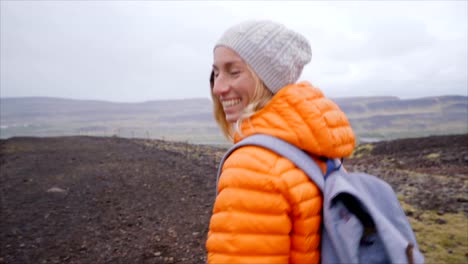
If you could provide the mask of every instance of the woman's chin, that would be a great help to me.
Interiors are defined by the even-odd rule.
[[[226,121],[230,123],[234,123],[238,121],[237,120],[239,119],[239,114],[226,114]]]

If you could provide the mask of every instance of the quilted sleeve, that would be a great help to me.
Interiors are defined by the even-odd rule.
[[[275,171],[275,165],[278,160],[276,154],[258,147],[248,146],[237,150],[228,158],[224,164],[218,187],[218,194],[213,209],[206,246],[208,251],[208,263],[288,263],[290,258],[290,249],[291,243],[290,234],[293,228],[293,224],[290,216],[291,208],[283,193],[288,191],[286,184]]]
[[[208,263],[319,263],[321,198],[320,192],[316,186],[310,182],[305,174],[294,166],[290,161],[262,148],[251,146],[236,150],[225,163],[223,169],[218,188],[219,193],[214,205],[207,241]]]
[[[282,176],[288,187],[288,200],[292,209],[291,216],[293,225],[291,235],[291,257],[289,263],[320,263],[320,257],[321,223],[321,216],[323,200],[319,188],[311,182],[305,173],[295,167],[294,169],[286,171]]]

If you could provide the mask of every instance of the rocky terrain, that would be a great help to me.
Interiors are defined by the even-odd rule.
[[[75,137],[37,138],[13,138],[0,141],[0,263],[203,263],[206,258],[204,247],[212,205],[215,197],[215,176],[217,164],[225,149],[207,146],[150,140],[79,136]],[[412,209],[407,213],[412,217],[427,211],[437,212],[436,229],[447,225],[444,215],[461,213],[466,224],[468,209],[467,185],[468,181],[468,135],[458,135],[399,140],[360,145],[351,158],[345,161],[346,169],[364,171],[381,176],[393,186],[403,203],[410,205]],[[464,250],[464,254],[448,249],[442,254],[459,254],[460,260],[468,261],[466,240],[458,243]],[[432,248],[422,248],[427,252]]]

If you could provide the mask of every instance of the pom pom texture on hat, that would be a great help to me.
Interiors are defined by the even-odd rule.
[[[224,46],[233,49],[256,73],[265,84],[269,90],[275,93],[285,86],[296,82],[300,76],[305,65],[311,61],[311,50],[310,45],[307,40],[302,35],[287,28],[283,25],[270,21],[246,21],[230,28],[224,33],[215,46]]]

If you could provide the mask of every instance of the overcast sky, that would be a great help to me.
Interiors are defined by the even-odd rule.
[[[387,95],[409,98],[451,94],[468,95],[468,1],[311,1],[242,2],[238,1],[140,1],[9,1],[1,0],[1,56],[0,97],[42,96],[127,102],[138,102],[163,99],[209,98],[208,78],[212,63],[212,47],[226,28],[247,19],[269,19],[282,23],[306,36],[312,45],[312,62],[305,67],[301,79],[310,81],[331,97],[374,96]]]

